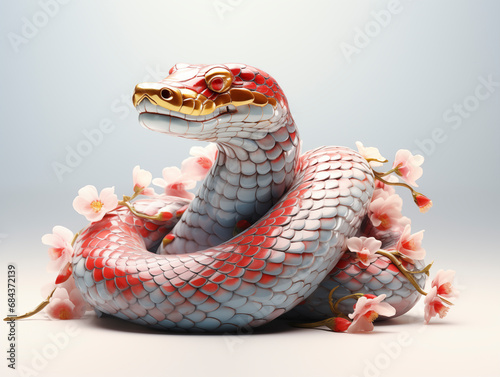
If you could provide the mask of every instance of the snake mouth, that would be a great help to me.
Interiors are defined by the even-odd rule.
[[[231,104],[214,109],[212,113],[205,115],[196,115],[198,116],[184,114],[180,112],[169,110],[159,105],[154,104],[149,98],[145,98],[135,107],[139,113],[139,121],[142,126],[150,130],[167,134],[171,134],[182,137],[194,139],[204,138],[208,141],[214,141],[217,136],[217,125],[229,120],[232,115],[238,113],[237,107]]]
[[[184,114],[180,112],[167,109],[161,106],[154,103],[154,101],[147,96],[146,96],[136,105],[136,109],[139,113],[141,117],[144,114],[153,114],[167,117],[180,119],[185,120],[191,122],[200,122],[209,121],[219,117],[227,113],[232,114],[238,112],[237,107],[229,103],[229,105],[216,108],[212,113],[204,115],[196,115],[198,116]]]

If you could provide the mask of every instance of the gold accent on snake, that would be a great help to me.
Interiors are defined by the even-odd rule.
[[[136,85],[133,97],[133,103],[135,107],[145,99],[147,99],[152,103],[168,110],[194,116],[208,115],[214,112],[218,108],[230,105],[239,106],[247,104],[252,104],[256,106],[263,107],[269,103],[276,108],[277,102],[274,98],[268,97],[260,93],[243,88],[233,88],[226,92],[220,95],[213,101],[201,94],[189,89],[170,86],[164,83],[144,83]]]
[[[216,67],[209,70],[205,75],[205,81],[208,87],[214,92],[221,93],[226,92],[230,88],[233,81],[233,77],[232,73],[228,70],[224,68],[220,67]],[[216,86],[215,83],[219,84],[221,86],[219,87]]]

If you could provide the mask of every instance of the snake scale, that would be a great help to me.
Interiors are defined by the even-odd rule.
[[[287,312],[291,317],[310,318],[326,316],[324,295],[332,285],[343,284],[345,290],[383,291],[400,303],[398,315],[409,309],[416,300],[415,295],[383,258],[372,276],[362,276],[366,271],[351,271],[344,244],[347,238],[360,234],[374,188],[374,177],[368,162],[355,151],[342,147],[322,147],[300,155],[300,139],[283,91],[273,78],[261,70],[242,64],[204,65],[176,64],[162,82],[137,84],[133,98],[142,125],[151,130],[180,137],[217,143],[217,159],[193,200],[164,196],[140,200],[135,205],[138,210],[145,206],[169,207],[173,213],[188,204],[181,217],[161,222],[137,217],[124,207],[119,207],[83,230],[76,239],[72,267],[76,284],[86,300],[96,311],[147,326],[177,331],[233,331],[243,327],[262,325]],[[252,225],[234,236],[235,226],[243,220]],[[168,233],[170,242],[161,242]]]

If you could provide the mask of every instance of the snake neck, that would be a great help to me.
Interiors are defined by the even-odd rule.
[[[172,242],[160,248],[159,253],[166,254],[178,254],[202,250],[222,243],[233,237],[238,230],[237,226],[242,219],[247,224],[252,224],[264,215],[282,196],[292,183],[299,159],[299,138],[292,116],[285,116],[281,121],[269,128],[269,132],[261,132],[258,139],[243,138],[244,134],[228,137],[217,141],[218,157],[211,170],[203,182],[197,194],[171,233],[174,237]]]

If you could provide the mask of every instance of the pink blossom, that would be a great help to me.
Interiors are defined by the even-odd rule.
[[[400,220],[399,218],[399,222],[398,220],[400,226],[401,232],[407,225],[411,225],[411,219],[405,216],[402,216]]]
[[[157,178],[153,179],[153,184],[163,188],[166,195],[180,197],[190,199],[194,199],[194,195],[186,190],[191,189],[196,186],[196,182],[190,177],[182,173],[180,169],[176,167],[168,167],[164,168],[162,172],[163,178]]]
[[[53,284],[46,286],[42,290],[42,294],[46,298],[55,287],[56,289],[47,306],[45,309],[50,318],[57,319],[75,319],[80,318],[84,315],[86,311],[91,310],[91,307],[87,304],[78,288],[76,287],[74,279],[72,277],[63,283],[56,286]]]
[[[62,226],[54,226],[52,234],[45,234],[42,238],[42,243],[48,246],[51,246],[48,251],[51,261],[48,267],[50,271],[58,271],[67,263],[71,260],[74,252],[73,248],[71,244],[73,240],[74,236],[72,231]]]
[[[194,146],[190,149],[190,153],[192,157],[187,158],[182,162],[181,169],[183,173],[191,177],[195,180],[200,180],[204,178],[207,174],[213,165],[215,161],[217,154],[217,146],[213,143],[211,143],[205,147]]]
[[[424,309],[424,313],[425,323],[428,324],[431,318],[437,315],[441,318],[444,318],[447,314],[449,310],[448,306],[444,305],[441,299],[438,295],[438,288],[434,285],[427,294],[425,298],[424,305],[425,303]]]
[[[394,193],[390,194],[387,189],[387,191],[383,189],[379,188],[375,188],[373,192],[373,193],[371,201],[372,202],[379,198],[381,198],[384,200],[386,200],[389,196],[394,195]]]
[[[69,297],[69,295],[66,289],[57,287],[55,291],[51,298],[49,304],[45,307],[46,312],[50,318],[66,320],[67,319],[73,319],[74,317],[73,313],[76,305],[72,303]]]
[[[404,256],[412,260],[424,260],[426,252],[421,246],[421,244],[423,237],[423,230],[411,235],[411,225],[406,225],[400,238],[396,246],[396,250]]]
[[[152,179],[152,175],[149,171],[142,169],[138,165],[133,168],[133,174],[134,192],[138,192],[142,190],[142,195],[154,195],[154,190],[148,187],[151,183]]]
[[[372,331],[374,327],[372,322],[380,315],[388,317],[395,315],[396,311],[390,304],[381,302],[387,297],[383,294],[375,297],[371,296],[373,295],[360,297],[354,307],[354,312],[348,315],[353,320],[346,332],[351,332]]]
[[[356,253],[358,261],[365,266],[369,266],[373,261],[377,259],[377,255],[375,253],[381,248],[382,242],[372,237],[352,237],[347,240],[347,246],[350,251]]]
[[[393,168],[396,169],[396,173],[407,183],[413,186],[418,187],[416,180],[422,176],[423,170],[420,166],[424,161],[424,157],[420,155],[414,155],[408,150],[401,149],[397,151],[393,165]]]
[[[399,227],[402,216],[401,212],[402,208],[402,200],[400,196],[396,194],[391,195],[384,191],[376,190],[377,194],[376,198],[369,204],[369,213],[368,215],[373,225],[380,230],[388,230],[392,228]]]
[[[437,294],[448,299],[458,298],[459,294],[458,290],[452,286],[455,274],[455,270],[447,270],[445,271],[441,269],[437,272],[435,277],[432,282],[431,286],[437,288]]]
[[[375,167],[382,166],[383,162],[387,162],[387,161],[380,153],[378,149],[379,148],[371,147],[364,147],[362,143],[358,141],[355,143],[359,153],[367,160],[372,159],[378,161],[370,161],[369,163],[371,167]]]
[[[91,185],[87,185],[78,191],[78,196],[74,199],[73,204],[74,209],[79,213],[85,216],[87,220],[93,222],[101,220],[105,215],[107,213],[115,209],[118,204],[118,199],[114,192],[114,187],[103,189],[99,195],[97,189]]]

